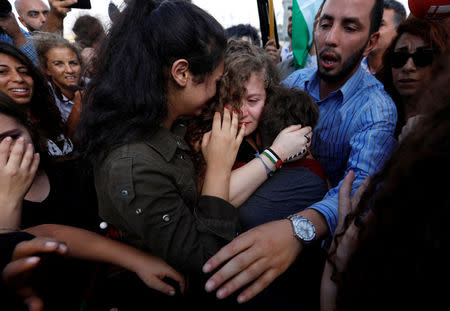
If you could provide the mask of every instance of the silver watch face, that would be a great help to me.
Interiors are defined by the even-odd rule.
[[[298,215],[291,217],[291,220],[293,224],[296,236],[303,240],[307,242],[314,240],[315,236],[315,228],[314,226],[309,220],[302,216],[296,216]]]

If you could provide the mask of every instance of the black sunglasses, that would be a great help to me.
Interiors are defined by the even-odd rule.
[[[431,65],[434,59],[434,55],[439,53],[439,49],[435,48],[436,49],[425,47],[418,47],[415,53],[409,53],[404,51],[394,52],[391,55],[391,66],[394,68],[402,68],[407,62],[410,57],[412,57],[414,64],[419,67],[425,67]]]

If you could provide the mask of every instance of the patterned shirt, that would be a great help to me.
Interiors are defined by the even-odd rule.
[[[331,188],[322,200],[309,207],[320,211],[326,219],[331,233],[335,230],[338,218],[338,192],[343,179],[349,170],[354,170],[355,176],[352,192],[368,177],[379,171],[390,156],[397,143],[394,137],[397,115],[395,104],[385,91],[383,85],[374,77],[363,69],[360,66],[350,79],[339,89],[333,92],[327,97],[321,100],[319,89],[320,79],[317,73],[317,69],[312,68],[295,71],[281,83],[286,86],[301,89],[309,93],[319,106],[320,116],[314,131],[311,150],[315,158],[321,163],[331,184]]]
[[[38,66],[39,64],[37,53],[32,39],[30,34],[22,29],[21,30],[27,39],[26,43],[22,46],[17,48],[20,50],[32,61],[35,66]],[[13,40],[9,35],[5,33],[1,33],[0,36],[0,42],[4,42],[12,45],[15,46]]]

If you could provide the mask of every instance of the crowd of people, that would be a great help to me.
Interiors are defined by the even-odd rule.
[[[449,213],[445,179],[439,179],[435,172],[449,173],[449,114],[450,18],[447,13],[432,17],[407,15],[402,4],[394,0],[319,0],[313,26],[313,43],[301,69],[295,68],[291,42],[277,49],[273,40],[263,40],[251,24],[239,24],[225,29],[213,16],[188,0],[129,0],[121,8],[110,3],[108,28],[92,15],[81,15],[73,25],[74,41],[64,38],[64,20],[74,0],[15,0],[16,16],[12,12],[0,17],[0,295],[4,310],[128,310],[187,307],[203,310],[273,310],[293,308],[303,310],[397,310],[401,308],[444,305],[445,255],[449,237],[444,225]],[[289,16],[288,37],[297,36]]]

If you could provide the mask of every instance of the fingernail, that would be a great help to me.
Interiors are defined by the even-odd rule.
[[[45,247],[48,248],[53,248],[57,246],[57,243],[53,241],[48,241],[50,242],[45,242]]]
[[[239,304],[240,304],[246,301],[246,299],[244,295],[239,295],[241,296],[238,296],[237,300]]]
[[[170,290],[168,294],[171,296],[174,296],[175,294],[175,290]]]
[[[203,270],[204,273],[206,273],[210,272],[211,266],[211,265],[207,263],[207,264],[204,265],[202,270]]]
[[[63,244],[60,244],[58,248],[59,248],[60,251],[65,252],[66,252],[68,248],[67,245]]]
[[[237,110],[233,110],[233,113],[236,114],[237,114]]]
[[[227,289],[225,288],[223,288],[218,291],[216,296],[218,296],[216,297],[220,299],[222,298],[226,295],[227,291]]]
[[[36,256],[32,256],[34,257],[30,257],[26,259],[26,262],[30,264],[34,264],[38,262],[39,262],[40,258]]]
[[[229,110],[229,106],[225,106],[225,109],[228,110]]]
[[[9,137],[7,137],[4,139],[8,142],[12,141],[12,138],[8,136]]]
[[[213,290],[215,286],[215,282],[211,280],[207,281],[207,282],[205,286],[206,291],[210,292],[211,291]]]

